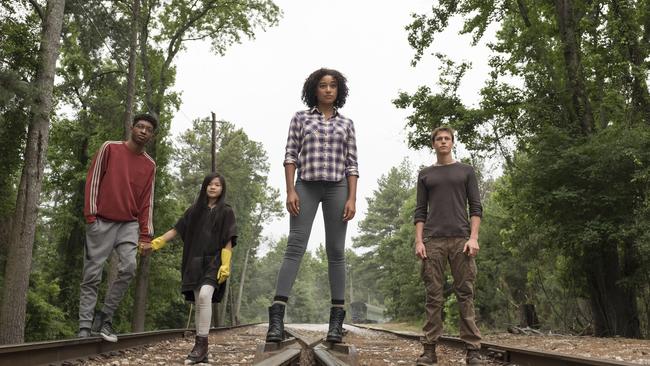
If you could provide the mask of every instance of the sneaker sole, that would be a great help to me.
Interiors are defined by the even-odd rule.
[[[116,343],[118,339],[117,336],[113,335],[109,335],[102,333],[100,333],[101,337],[105,340],[109,342]]]

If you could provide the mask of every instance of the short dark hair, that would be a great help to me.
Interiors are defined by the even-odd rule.
[[[153,116],[149,114],[143,113],[142,114],[138,114],[134,116],[132,122],[132,126],[136,126],[134,125],[139,121],[143,120],[149,122],[153,125],[155,131],[156,128],[157,130],[158,123],[157,119]]]
[[[340,108],[344,106],[348,93],[347,80],[343,74],[336,70],[324,68],[320,68],[309,75],[304,83],[302,93],[302,99],[307,106],[311,108],[317,106],[318,104],[316,93],[317,88],[320,81],[323,77],[328,75],[333,77],[337,82],[337,96],[334,105],[336,108]]]
[[[434,142],[435,139],[437,134],[442,131],[447,132],[451,135],[452,142],[454,142],[454,138],[455,130],[448,126],[444,126],[444,125],[436,128],[432,131],[431,136],[431,142]]]

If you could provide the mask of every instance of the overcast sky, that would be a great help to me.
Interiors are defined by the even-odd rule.
[[[270,161],[269,183],[280,190],[283,203],[285,198],[283,159],[289,122],[295,111],[306,108],[301,101],[301,91],[304,80],[313,71],[321,67],[338,69],[347,77],[350,94],[341,113],[353,120],[356,128],[360,175],[357,198],[357,215],[348,227],[346,246],[351,247],[353,237],[358,235],[357,223],[362,220],[367,209],[366,198],[371,197],[382,174],[408,157],[415,167],[434,162],[431,151],[411,151],[406,145],[405,120],[410,111],[396,109],[391,101],[397,97],[399,91],[414,92],[419,85],[434,86],[437,79],[437,65],[430,53],[443,52],[456,61],[469,60],[474,66],[464,79],[461,95],[465,103],[476,104],[478,92],[487,74],[487,50],[484,46],[470,47],[470,36],[458,36],[459,22],[438,38],[428,56],[415,68],[409,65],[415,52],[408,45],[405,27],[411,20],[410,13],[427,12],[433,1],[387,1],[333,0],[329,1],[299,0],[275,0],[284,13],[279,25],[258,33],[256,38],[230,48],[223,57],[212,54],[208,43],[195,42],[188,45],[188,49],[176,58],[177,76],[175,90],[182,92],[182,104],[172,123],[172,132],[176,135],[190,127],[191,119],[207,117],[214,111],[219,119],[230,121],[245,131],[250,138],[263,144]],[[266,224],[264,234],[275,241],[289,232],[288,214],[282,219]],[[324,241],[322,214],[320,209],[313,226],[309,247],[310,251]]]

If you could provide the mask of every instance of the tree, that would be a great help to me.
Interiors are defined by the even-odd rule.
[[[173,84],[174,75],[173,60],[184,47],[185,42],[195,40],[210,40],[214,51],[222,55],[231,44],[240,43],[242,36],[253,38],[256,28],[275,25],[279,16],[279,9],[271,0],[248,0],[244,2],[222,2],[215,0],[194,1],[182,0],[169,3],[157,0],[142,0],[139,44],[140,48],[140,57],[144,82],[144,104],[147,110],[159,120],[159,134],[164,137],[169,128],[171,100],[175,100],[176,94],[167,92]],[[149,257],[142,257],[136,278],[136,287],[139,292],[137,296],[139,300],[135,305],[134,315],[139,321],[133,323],[133,330],[138,331],[144,330],[144,318],[146,303],[147,279],[149,268]],[[157,139],[150,153],[160,167],[167,164],[166,156],[168,151],[163,139]],[[166,173],[160,169],[158,175]]]
[[[367,250],[357,259],[353,259],[352,275],[356,284],[355,299],[365,301],[369,299],[382,305],[384,295],[392,298],[393,293],[379,291],[380,282],[376,279],[385,279],[387,262],[393,258],[386,248],[393,244],[396,236],[400,234],[407,213],[402,212],[406,203],[414,193],[414,184],[413,169],[408,160],[404,160],[399,166],[391,168],[387,174],[381,176],[377,182],[378,187],[373,192],[373,197],[367,198],[368,208],[363,220],[359,222],[359,236],[353,238],[353,247]],[[406,221],[412,225],[412,217]],[[382,253],[390,256],[385,258]]]
[[[227,193],[226,200],[234,209],[237,221],[238,235],[238,244],[233,253],[232,263],[231,290],[239,287],[239,269],[243,265],[245,252],[250,249],[252,254],[256,253],[262,239],[263,223],[283,213],[278,190],[270,187],[267,176],[269,169],[266,153],[260,143],[250,140],[246,133],[229,122],[221,121],[218,125],[218,138],[217,171],[225,176]],[[211,143],[209,130],[211,125],[208,119],[202,120],[193,121],[193,126],[182,134],[175,154],[178,158],[176,162],[179,174],[175,191],[175,198],[183,210],[190,206],[196,198],[197,190],[206,174],[211,170]],[[246,290],[241,299],[244,305],[243,314],[247,313],[247,307],[253,298]],[[251,259],[251,267],[255,267],[255,259]],[[250,286],[245,284],[245,290]]]
[[[0,88],[0,168],[3,173],[0,178],[0,275],[4,275],[4,266],[11,225],[11,220],[15,210],[16,198],[16,188],[19,183],[22,161],[22,154],[25,142],[30,109],[32,108],[33,90],[29,80],[33,80],[36,73],[38,61],[38,50],[41,20],[36,12],[32,11],[26,4],[6,1],[1,1],[0,6],[3,14],[0,18],[0,84],[4,87]],[[9,14],[25,14],[24,19],[12,19]]]
[[[394,103],[401,108],[414,107],[415,111],[409,118],[409,144],[416,148],[424,147],[425,131],[430,131],[434,124],[449,123],[458,130],[460,139],[475,153],[499,155],[505,159],[505,173],[512,193],[499,196],[512,219],[504,229],[504,238],[522,252],[531,245],[544,255],[538,257],[557,264],[549,267],[556,272],[559,285],[572,290],[571,296],[589,298],[594,333],[601,336],[618,335],[637,337],[641,334],[637,305],[639,288],[648,288],[639,275],[649,267],[637,259],[644,244],[635,234],[638,227],[633,215],[643,209],[649,188],[637,185],[645,165],[642,143],[629,134],[644,135],[647,128],[647,84],[648,64],[639,61],[648,57],[646,20],[650,12],[646,3],[573,1],[535,2],[520,0],[514,2],[442,1],[432,7],[432,14],[417,14],[408,28],[410,45],[416,50],[414,64],[418,61],[440,31],[447,27],[451,18],[456,16],[464,18],[463,33],[471,33],[475,45],[493,23],[497,25],[496,41],[487,44],[493,53],[489,60],[492,73],[480,92],[481,100],[476,108],[461,104],[454,85],[463,75],[461,66],[455,70],[443,62],[443,78],[438,93],[421,87],[415,94],[402,93]],[[620,165],[622,179],[633,179],[625,184],[611,178],[612,171],[602,164],[614,155],[625,160]],[[616,144],[629,154],[622,156],[607,150],[605,141]],[[592,188],[607,189],[611,194],[601,195]],[[641,163],[632,166],[627,163],[632,157]],[[606,201],[595,204],[594,195]],[[444,83],[445,77],[455,83]],[[610,185],[621,190],[612,191]]]
[[[59,72],[60,81],[54,90],[60,104],[72,112],[52,124],[46,181],[44,191],[52,200],[46,201],[42,213],[52,237],[41,245],[55,245],[57,255],[49,266],[42,266],[49,276],[58,280],[60,288],[58,306],[66,312],[69,319],[76,319],[78,315],[79,283],[83,261],[82,254],[85,241],[85,221],[83,213],[85,178],[92,155],[105,140],[119,140],[125,133],[123,120],[116,110],[122,110],[127,98],[127,72],[119,61],[128,50],[128,34],[123,31],[126,22],[123,18],[112,16],[111,11],[120,11],[95,2],[69,4],[66,9],[68,16],[62,45]]]
[[[49,126],[52,109],[52,92],[54,83],[55,67],[60,45],[60,38],[63,21],[65,0],[49,0],[44,18],[39,57],[39,66],[37,75],[34,81],[35,89],[33,115],[29,126],[24,156],[24,165],[19,187],[7,256],[7,264],[5,272],[2,305],[0,319],[0,343],[21,343],[24,339],[25,314],[28,286],[37,210],[42,182],[48,141]]]

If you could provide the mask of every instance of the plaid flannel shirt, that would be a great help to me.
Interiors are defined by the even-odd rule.
[[[357,150],[355,132],[353,122],[339,113],[335,110],[333,115],[329,120],[325,120],[323,114],[315,107],[309,110],[296,112],[290,123],[285,156],[284,165],[291,164],[296,165],[299,179],[307,181],[326,181],[335,182],[351,175],[358,176]]]

